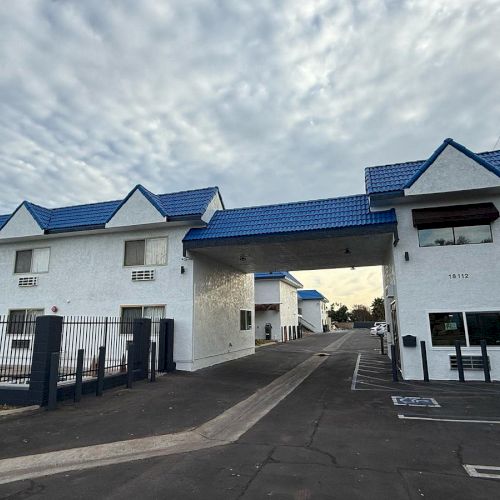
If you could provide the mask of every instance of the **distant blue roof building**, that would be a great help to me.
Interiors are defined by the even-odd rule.
[[[299,300],[321,300],[327,302],[329,302],[327,298],[317,290],[298,290],[298,296]]]
[[[255,280],[282,280],[288,282],[297,288],[302,288],[303,285],[289,272],[271,272],[267,273],[254,273]]]

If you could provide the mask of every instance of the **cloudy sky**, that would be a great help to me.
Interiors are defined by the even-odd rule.
[[[218,184],[228,207],[327,197],[363,192],[364,166],[426,158],[445,137],[452,137],[476,151],[493,149],[500,134],[500,2],[496,0],[330,0],[172,1],[150,0],[3,0],[0,20],[0,182],[3,187],[0,213],[10,213],[24,198],[48,207],[121,198],[139,181],[154,192],[168,192]],[[299,274],[305,285],[321,288],[333,301],[368,302],[380,288],[380,271],[372,268],[364,270]]]

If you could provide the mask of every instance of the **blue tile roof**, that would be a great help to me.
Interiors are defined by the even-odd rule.
[[[394,210],[389,210],[377,212],[369,212],[369,201],[367,195],[355,195],[346,197],[272,205],[217,211],[205,228],[191,229],[183,241],[204,240],[226,238],[254,235],[265,235],[307,231],[348,228],[382,224],[391,224],[397,222]]]
[[[374,194],[396,192],[403,190],[414,182],[437,157],[447,144],[451,144],[459,150],[496,174],[500,177],[500,150],[486,152],[475,154],[460,144],[450,139],[446,139],[428,160],[423,160],[379,166],[369,167],[365,169],[365,181],[366,191],[369,195]]]
[[[42,229],[49,231],[69,231],[105,225],[125,200],[116,200],[104,202],[59,208],[50,209],[28,202],[24,202],[20,206],[25,205]],[[218,193],[218,188],[214,187],[166,194],[155,195],[141,186],[136,186],[125,199],[126,200],[138,188],[165,217],[186,217],[191,216],[195,217],[203,215],[212,199]],[[13,214],[0,216],[0,228],[4,225]]]
[[[286,272],[279,272],[257,273],[254,274],[255,280],[267,280],[271,279],[282,280],[288,280],[294,283],[298,288],[303,286],[291,273],[284,271]]]
[[[298,290],[298,296],[299,300],[323,300],[327,302],[328,302],[328,299],[322,295],[319,291],[315,290]]]

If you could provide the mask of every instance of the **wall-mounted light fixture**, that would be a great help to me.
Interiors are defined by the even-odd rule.
[[[405,260],[405,261],[409,261],[410,260],[409,253],[407,250],[404,254]]]
[[[185,267],[183,266],[181,266],[180,270],[181,274],[184,274],[185,272]]]

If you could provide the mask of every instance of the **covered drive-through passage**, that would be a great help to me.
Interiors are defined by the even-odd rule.
[[[397,239],[397,222],[394,210],[370,211],[368,195],[357,195],[346,197],[217,211],[206,227],[193,229],[184,238],[184,250],[203,255],[247,273],[289,270],[305,270],[383,265],[387,258],[391,247]]]

